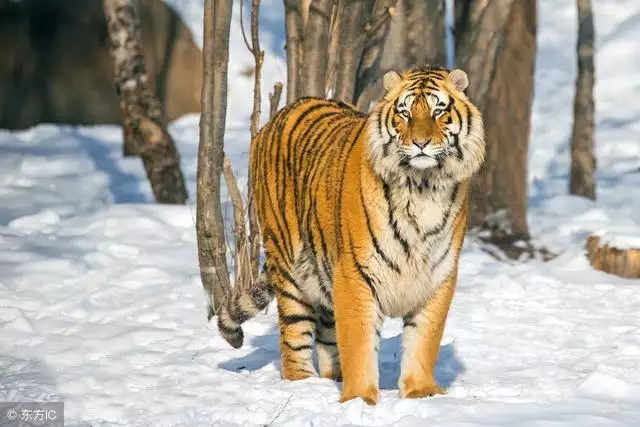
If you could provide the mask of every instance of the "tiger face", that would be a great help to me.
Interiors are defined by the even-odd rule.
[[[408,175],[419,180],[428,177],[447,175],[455,181],[460,181],[472,175],[480,166],[484,157],[484,132],[480,113],[463,94],[469,83],[465,72],[458,69],[451,71],[440,68],[421,68],[401,75],[393,71],[388,72],[383,79],[386,95],[372,111],[370,152],[373,165],[383,177]]]

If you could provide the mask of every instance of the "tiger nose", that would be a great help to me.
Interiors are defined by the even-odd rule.
[[[429,139],[417,140],[415,139],[411,142],[415,145],[420,149],[422,150],[423,148],[431,142],[431,139]]]

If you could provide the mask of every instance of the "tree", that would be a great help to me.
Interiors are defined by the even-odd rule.
[[[135,146],[130,148],[139,152],[156,200],[161,203],[184,204],[188,197],[187,192],[180,166],[180,158],[174,142],[167,129],[167,120],[160,102],[150,89],[146,73],[140,33],[140,25],[134,8],[130,0],[103,0],[103,8],[106,16],[110,45],[110,50],[114,63],[114,78],[117,92],[120,97],[125,133],[131,135],[132,139],[128,143]]]
[[[470,196],[469,227],[488,226],[487,218],[502,214],[505,220],[497,237],[502,244],[529,237],[527,218],[527,161],[534,82],[534,75],[536,48],[536,0],[458,0],[456,4],[456,65],[467,72],[470,82],[467,94],[484,116],[487,147],[485,165],[472,181]]]
[[[596,196],[596,189],[595,178],[596,162],[594,152],[594,107],[593,90],[595,75],[594,68],[594,26],[592,9],[590,0],[577,0],[578,20],[577,63],[578,67],[574,105],[574,118],[571,145],[571,160],[570,193],[595,200]]]
[[[227,263],[225,233],[220,198],[221,176],[223,170],[224,150],[224,137],[226,117],[227,91],[227,79],[229,55],[229,38],[232,9],[232,0],[205,0],[204,11],[203,71],[202,105],[197,175],[197,198],[196,225],[199,261],[201,280],[210,300],[208,311],[208,320],[215,315],[231,292],[231,288]]]
[[[308,18],[303,20],[304,24],[302,62],[299,66],[300,67],[299,82],[299,96],[310,96],[325,97],[325,87],[327,76],[328,54],[330,27],[333,5],[333,0],[314,0],[310,2],[308,9]]]
[[[232,169],[231,160],[224,155],[224,136],[226,120],[230,25],[232,10],[232,0],[206,0],[204,12],[204,73],[198,166],[196,227],[197,231],[199,261],[202,283],[209,297],[208,320],[217,314],[227,299],[239,294],[257,280],[259,266],[260,234],[252,200],[251,187],[247,196],[249,209],[245,211],[245,204]],[[254,102],[250,128],[252,140],[257,133],[260,115],[261,95],[261,72],[264,54],[260,48],[258,23],[260,0],[251,0],[251,44],[247,39],[242,18],[243,2],[240,3],[241,29],[247,47],[253,54],[256,66],[254,76]],[[233,210],[235,250],[235,275],[233,288],[227,264],[225,227],[220,200],[221,174],[225,178]],[[277,82],[270,97],[270,116],[275,115],[283,85]],[[248,212],[249,234],[246,226]]]
[[[286,100],[289,105],[299,97],[299,82],[300,66],[302,55],[302,35],[304,27],[302,16],[302,10],[304,6],[300,0],[285,0],[285,20],[286,42],[287,66],[287,95]]]

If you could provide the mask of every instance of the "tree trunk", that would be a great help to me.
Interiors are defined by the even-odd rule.
[[[204,77],[202,93],[202,111],[201,115],[197,178],[197,204],[196,223],[199,265],[202,283],[210,299],[208,310],[208,320],[217,313],[230,292],[231,288],[226,256],[226,245],[222,212],[220,201],[220,188],[224,154],[223,138],[225,130],[227,95],[227,78],[229,54],[229,39],[232,8],[232,0],[205,0],[204,15],[204,41],[203,45]]]
[[[126,105],[125,101],[120,101],[120,108],[122,113],[123,121],[122,128],[123,126],[123,157],[136,157],[140,155],[139,148],[139,144],[137,139],[132,125],[130,116],[127,114]]]
[[[368,111],[370,104],[381,96],[382,92],[381,87],[381,78],[385,71],[381,69],[381,59],[386,40],[389,33],[392,18],[396,13],[396,6],[397,0],[377,0],[369,22],[365,27],[364,40],[365,46],[359,62],[357,73],[353,99],[361,111]]]
[[[635,247],[627,245],[622,245],[622,247],[616,247],[615,238],[629,239],[628,230],[621,230],[623,234],[618,234],[614,231],[609,231],[589,236],[586,243],[587,257],[592,267],[599,270],[625,278],[640,279],[640,244]]]
[[[328,53],[331,15],[333,4],[333,0],[315,0],[310,3],[308,14],[308,20],[304,28],[303,51],[303,56],[301,66],[301,74],[299,84],[300,96],[308,96],[325,97],[325,87],[327,75]]]
[[[577,61],[578,67],[574,105],[574,119],[571,146],[571,160],[570,193],[594,200],[596,199],[596,187],[595,180],[596,162],[594,152],[594,101],[593,97],[594,75],[594,25],[591,4],[591,0],[577,0],[578,18],[579,22],[577,48]]]
[[[469,216],[470,227],[487,225],[487,218],[502,215],[505,220],[501,227],[513,240],[528,239],[527,210],[527,161],[534,82],[534,73],[536,49],[536,0],[468,0],[456,2],[457,67],[464,69],[468,74],[470,82],[467,94],[484,116],[487,147],[486,160],[482,169],[472,182]]]
[[[336,71],[334,98],[349,103],[353,103],[357,69],[359,61],[364,49],[364,44],[361,36],[365,33],[365,26],[367,22],[367,17],[371,16],[374,5],[374,0],[342,0],[338,11],[339,33],[337,38],[338,46],[338,54]]]
[[[300,66],[302,55],[302,44],[303,26],[301,6],[300,0],[284,0],[285,8],[286,51],[287,55],[287,105],[296,100],[300,91],[299,86]]]
[[[132,133],[137,141],[140,154],[156,200],[161,203],[184,204],[188,196],[180,166],[180,159],[174,142],[167,130],[167,120],[161,104],[150,89],[144,63],[139,23],[133,6],[130,0],[103,0],[103,7],[106,17],[111,48],[110,50],[114,61],[114,78],[118,95],[121,99],[124,116],[124,131]]]
[[[403,15],[406,29],[405,34],[406,39],[405,50],[408,67],[413,67],[421,65],[445,65],[446,57],[444,37],[444,24],[445,2],[441,0],[403,0]]]

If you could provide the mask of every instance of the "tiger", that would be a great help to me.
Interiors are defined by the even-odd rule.
[[[241,324],[261,311],[276,297],[278,311],[281,377],[288,381],[318,376],[343,382],[339,402],[360,398],[370,405],[376,405],[379,395],[378,357],[382,324],[386,317],[403,318],[401,373],[398,383],[400,397],[417,398],[446,393],[433,376],[440,344],[457,280],[458,262],[467,227],[469,181],[484,163],[485,149],[483,118],[465,94],[470,80],[463,70],[430,65],[401,72],[389,71],[383,77],[384,94],[368,114],[340,101],[305,96],[285,107],[264,125],[251,143],[249,157],[249,179],[266,259],[256,282],[228,297],[218,315],[218,330],[233,348],[241,347],[244,337]],[[318,371],[311,359],[315,347]]]

